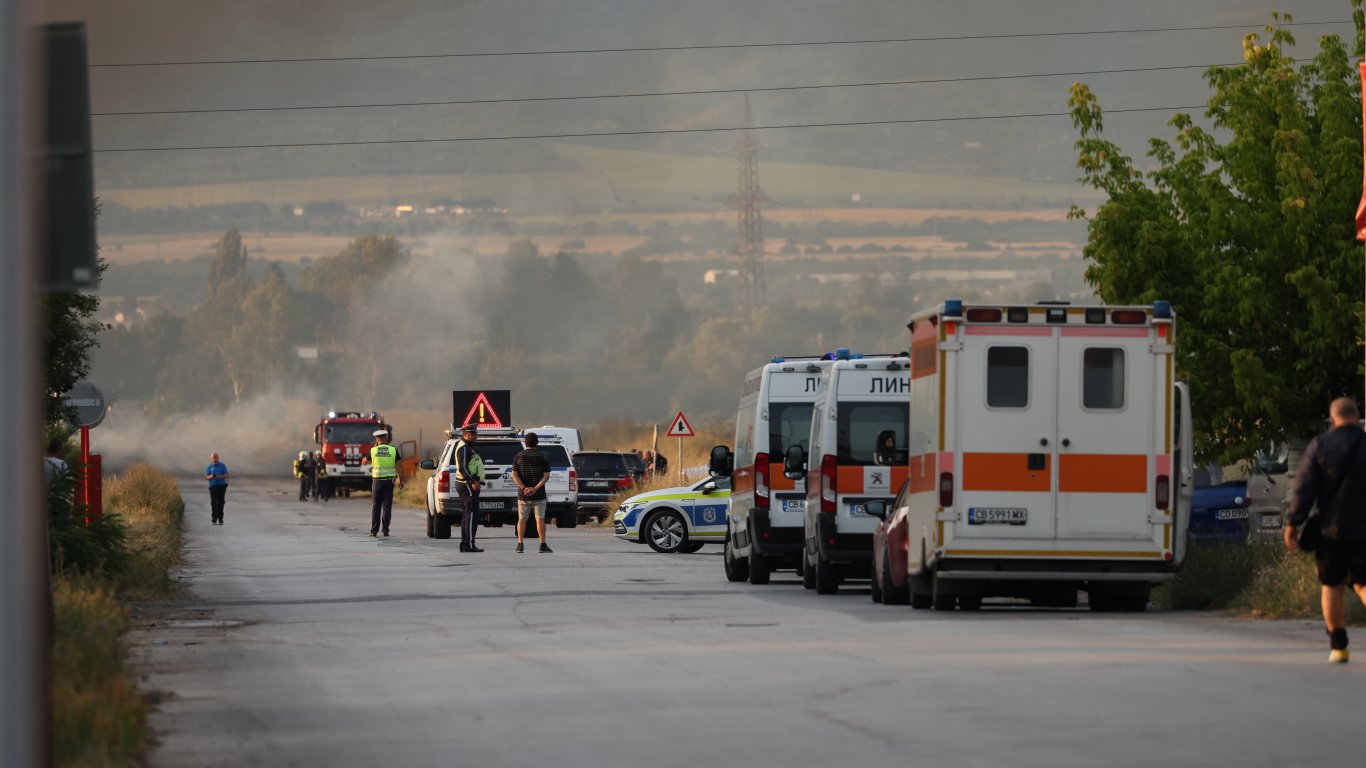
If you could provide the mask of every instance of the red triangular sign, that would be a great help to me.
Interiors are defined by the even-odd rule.
[[[666,437],[692,437],[696,435],[681,410],[673,419],[670,427],[666,433]]]
[[[485,427],[500,428],[504,426],[499,415],[493,409],[485,393],[480,392],[463,421],[457,428],[471,423],[479,427]]]

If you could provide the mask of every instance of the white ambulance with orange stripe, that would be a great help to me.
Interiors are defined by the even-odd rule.
[[[722,445],[713,449],[712,474],[733,478],[723,563],[728,580],[768,584],[772,569],[797,568],[802,547],[806,491],[803,477],[789,478],[783,474],[783,455],[790,445],[807,449],[814,405],[826,370],[834,360],[833,353],[818,357],[779,357],[747,374],[743,381],[736,422],[734,452]]]
[[[813,410],[808,451],[791,445],[784,458],[784,473],[791,478],[805,473],[806,502],[804,511],[802,572],[804,585],[823,594],[835,593],[842,580],[867,576],[871,561],[873,531],[879,520],[866,512],[869,502],[889,502],[907,477],[907,444],[909,365],[907,354],[867,357],[841,349],[826,369]]]
[[[970,305],[952,300],[911,319],[908,481],[894,508],[873,507],[874,515],[885,515],[886,542],[894,548],[892,582],[907,587],[913,606],[976,609],[985,596],[1023,597],[1044,605],[1075,605],[1081,589],[1095,610],[1144,610],[1151,585],[1171,579],[1184,557],[1193,467],[1188,389],[1174,379],[1175,317],[1169,302],[1140,306],[1075,307],[1051,303],[1024,306]]]

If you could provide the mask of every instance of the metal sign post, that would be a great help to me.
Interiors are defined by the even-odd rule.
[[[83,380],[76,383],[63,397],[64,404],[73,409],[80,429],[81,459],[80,485],[77,491],[78,499],[85,507],[87,526],[102,518],[102,456],[91,453],[89,431],[101,424],[107,412],[107,402],[100,390],[88,381]]]

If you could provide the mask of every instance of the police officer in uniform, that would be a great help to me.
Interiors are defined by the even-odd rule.
[[[456,445],[453,461],[456,471],[456,489],[462,505],[461,534],[460,552],[483,552],[484,550],[474,545],[478,521],[478,499],[483,479],[483,461],[473,446],[477,441],[477,430],[475,424],[466,424],[461,429],[461,438]]]
[[[388,537],[392,513],[392,505],[395,486],[402,487],[403,482],[397,471],[398,450],[390,444],[387,430],[380,429],[373,432],[376,442],[370,451],[369,462],[371,466],[372,486],[372,522],[370,536],[375,538],[382,532],[384,537]]]

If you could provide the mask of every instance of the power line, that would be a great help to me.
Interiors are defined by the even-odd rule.
[[[442,106],[525,103],[565,101],[753,93],[952,83],[1061,77],[1075,77],[1106,74],[1151,72],[1239,66],[1240,62],[1229,64],[1210,64],[1123,68],[1085,71],[917,79],[905,80],[744,88],[704,89],[689,90],[535,97],[420,101],[383,103],[316,105],[298,105],[232,108],[210,108],[92,112],[94,117],[244,113]]]
[[[100,148],[92,150],[97,153],[127,153],[322,147],[394,145],[587,138],[733,132],[745,130],[742,126],[721,127],[541,134],[436,138],[274,143],[259,144]],[[1011,114],[816,123],[766,125],[752,126],[750,130],[776,130],[898,125],[998,120],[1070,116],[1072,112],[1048,112]],[[1105,115],[1162,111],[1202,110],[1202,106],[1142,107],[1104,110]]]
[[[899,38],[687,45],[512,51],[317,57],[159,61],[93,63],[90,68],[115,68],[300,63],[441,59],[619,53],[700,51],[883,44],[944,41],[962,41],[1158,33],[1244,29],[1262,25],[1227,24],[1178,27],[1163,27],[989,34],[925,36]],[[1336,25],[1351,24],[1351,20],[1288,22],[1278,25],[1286,27]]]

